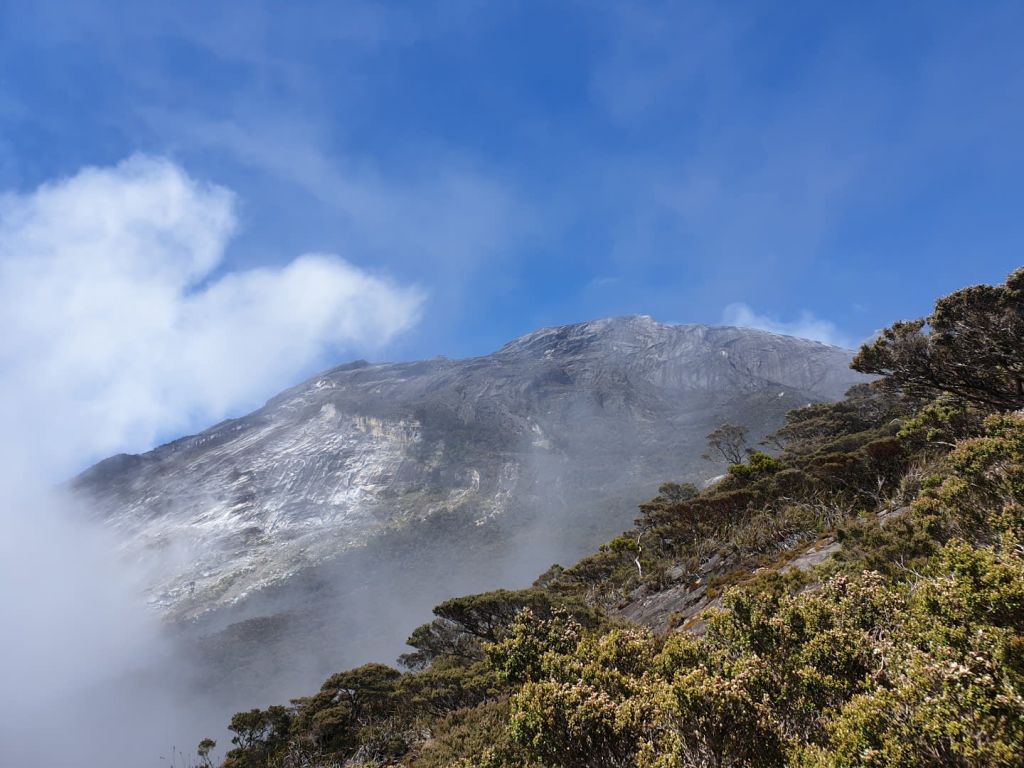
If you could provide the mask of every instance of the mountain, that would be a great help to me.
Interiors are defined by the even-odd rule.
[[[186,620],[224,642],[287,636],[299,642],[304,624],[347,617],[334,648],[301,649],[331,666],[340,652],[381,657],[399,649],[405,634],[434,603],[448,595],[528,582],[553,561],[571,562],[631,524],[636,500],[652,496],[663,480],[706,481],[724,468],[701,458],[707,432],[726,421],[749,426],[752,444],[780,425],[786,411],[805,404],[837,399],[863,377],[849,370],[850,352],[818,343],[749,329],[661,324],[643,315],[543,329],[511,342],[489,356],[381,364],[358,362],[331,369],[275,397],[259,410],[140,455],[117,455],[87,470],[72,483],[123,542],[127,554],[149,564],[154,574],[150,598],[170,619]]]

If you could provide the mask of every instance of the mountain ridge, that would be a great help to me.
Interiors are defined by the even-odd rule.
[[[747,329],[657,323],[648,316],[625,316],[544,328],[513,340],[488,356],[389,363],[355,361],[330,368],[271,398],[261,408],[137,455],[121,454],[100,462],[73,479],[72,488],[91,499],[136,557],[160,555],[171,564],[152,590],[153,603],[175,616],[187,617],[246,598],[249,594],[411,520],[425,520],[442,510],[463,509],[475,525],[531,507],[558,506],[549,497],[601,498],[607,506],[665,477],[674,453],[683,475],[698,472],[694,454],[708,429],[747,410],[753,436],[764,435],[792,405],[837,398],[861,377],[846,370],[850,352],[815,342]],[[594,533],[552,552],[553,559],[577,555],[629,520],[608,520],[595,513],[588,524]]]

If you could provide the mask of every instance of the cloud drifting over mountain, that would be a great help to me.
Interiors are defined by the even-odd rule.
[[[248,408],[322,364],[330,353],[376,348],[415,323],[424,297],[420,291],[368,273],[336,256],[307,253],[280,267],[230,270],[225,251],[237,227],[236,200],[229,190],[196,180],[169,160],[137,155],[112,168],[89,168],[31,191],[0,194],[0,530],[0,614],[12,629],[0,636],[0,673],[11,693],[0,707],[0,763],[66,766],[100,749],[115,722],[126,734],[112,765],[137,765],[197,728],[199,704],[186,701],[188,672],[142,602],[143,571],[154,566],[158,553],[130,562],[116,552],[116,542],[86,524],[88,512],[53,490],[54,482],[112,452],[149,448],[158,439]],[[56,720],[69,725],[59,740],[46,737],[44,724]]]
[[[88,169],[30,192],[0,196],[0,399],[5,429],[40,444],[25,451],[36,459],[45,455],[52,473],[68,472],[87,460],[113,451],[145,448],[162,435],[216,419],[258,402],[322,361],[327,352],[379,347],[415,323],[423,300],[422,292],[367,273],[335,255],[305,254],[281,267],[225,271],[225,250],[236,228],[235,199],[229,190],[195,180],[169,160],[136,155],[114,167]]]
[[[758,313],[748,305],[743,303],[732,303],[725,307],[722,314],[722,324],[730,326],[752,328],[779,334],[809,339],[844,348],[852,348],[856,345],[830,321],[819,318],[807,311],[802,312],[796,321],[782,321],[774,317]]]

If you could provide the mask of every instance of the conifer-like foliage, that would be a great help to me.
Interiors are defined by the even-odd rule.
[[[859,354],[855,365],[883,376],[874,384],[854,387],[842,402],[795,409],[773,439],[777,452],[737,451],[728,473],[709,489],[671,481],[641,507],[636,526],[571,568],[552,567],[531,589],[455,598],[437,607],[434,620],[413,632],[404,672],[374,664],[331,676],[317,694],[285,706],[237,714],[229,726],[236,735],[224,766],[299,768],[356,765],[567,768],[707,768],[1010,767],[1024,765],[1024,416],[1020,391],[1024,365],[1024,329],[1019,322],[1024,273],[1015,272],[1005,286],[969,288],[939,301],[927,323],[898,324]],[[646,596],[680,601],[681,616],[641,627],[620,617]],[[837,554],[815,566],[795,565],[827,542]]]
[[[1001,410],[1014,410],[1024,407],[1024,360],[1020,353],[1024,330],[1024,268],[1011,274],[1003,286],[981,285],[965,288],[939,300],[929,318],[893,324],[872,344],[863,346],[852,365],[858,371],[883,375],[890,383],[911,394],[933,397],[945,393],[985,407]]]

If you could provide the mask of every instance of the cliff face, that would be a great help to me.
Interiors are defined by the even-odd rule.
[[[779,425],[784,411],[804,403],[838,398],[860,376],[848,370],[849,352],[813,342],[744,329],[659,324],[646,317],[626,317],[541,330],[511,342],[493,355],[457,361],[442,359],[400,364],[351,364],[332,369],[272,399],[260,410],[138,456],[114,456],[76,478],[75,490],[93,500],[108,525],[117,531],[127,551],[155,563],[151,599],[172,617],[191,617],[245,601],[260,591],[344,554],[414,529],[419,549],[456,555],[470,541],[489,541],[502,557],[510,556],[513,539],[530,551],[528,568],[573,559],[630,524],[634,505],[667,479],[700,481],[722,469],[700,459],[707,431],[726,421],[749,425],[754,440]]]

